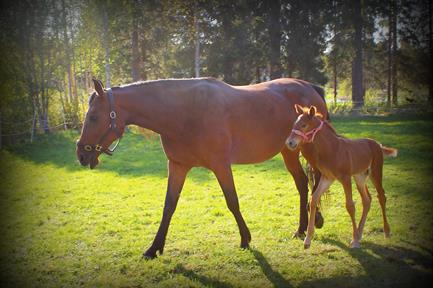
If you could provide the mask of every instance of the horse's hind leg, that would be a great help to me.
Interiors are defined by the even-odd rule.
[[[294,179],[296,186],[300,196],[299,217],[299,225],[298,229],[295,233],[296,238],[303,235],[307,228],[308,222],[307,197],[308,199],[308,179],[303,170],[301,165],[299,161],[299,152],[295,152],[289,151],[286,147],[281,151],[284,161],[285,165],[287,169],[291,174]],[[323,225],[323,220],[322,216],[319,211],[316,210],[316,222]]]
[[[156,252],[159,251],[161,255],[164,249],[165,241],[168,230],[169,225],[173,214],[176,208],[177,204],[187,173],[190,169],[188,166],[188,168],[170,161],[169,160],[168,167],[168,183],[166,196],[164,205],[163,216],[157,233],[151,246],[142,256],[148,259],[152,259],[156,257]]]
[[[240,211],[239,203],[233,179],[232,171],[230,165],[222,165],[213,169],[212,169],[215,174],[224,194],[227,206],[234,216],[238,226],[241,238],[241,248],[248,248],[249,244],[251,240],[251,235],[249,230],[246,224]]]
[[[355,218],[355,206],[352,194],[351,177],[349,176],[341,181],[344,189],[346,201],[346,208],[351,218],[353,230],[352,240],[350,244],[351,248],[358,248],[360,247],[358,231]]]
[[[380,163],[372,163],[371,180],[377,191],[377,196],[381,207],[383,219],[384,233],[385,237],[390,237],[390,227],[387,219],[386,212],[386,199],[385,192],[382,185],[382,164]]]
[[[371,206],[371,197],[368,191],[368,189],[366,185],[366,181],[368,177],[368,170],[367,172],[355,175],[354,176],[354,180],[355,178],[356,185],[361,197],[363,207],[362,214],[360,221],[358,225],[358,232],[359,240],[363,239],[362,238],[363,231],[367,216]]]

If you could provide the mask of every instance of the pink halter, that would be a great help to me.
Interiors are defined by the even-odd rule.
[[[292,129],[292,133],[294,133],[298,135],[302,138],[304,142],[308,143],[312,143],[317,133],[317,132],[321,130],[323,126],[323,121],[320,121],[320,125],[317,127],[307,132],[306,133],[296,129]]]

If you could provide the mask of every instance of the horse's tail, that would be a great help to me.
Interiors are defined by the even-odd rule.
[[[394,148],[388,147],[381,145],[381,149],[384,156],[395,157],[397,157],[398,153],[398,150]]]
[[[310,83],[314,90],[320,95],[324,102],[326,107],[327,107],[325,97],[325,92],[323,88],[317,85],[313,84]],[[328,111],[326,120],[330,120],[329,112]]]

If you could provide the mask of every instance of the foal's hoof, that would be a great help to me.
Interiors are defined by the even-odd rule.
[[[311,243],[304,243],[304,249],[309,249],[311,245]]]
[[[356,249],[361,247],[360,243],[358,242],[360,241],[353,241],[350,243],[350,247],[353,248],[355,248]]]
[[[293,234],[292,239],[298,239],[302,240],[304,239],[306,235],[305,236],[305,232],[301,232],[297,231]]]
[[[315,227],[318,229],[322,228],[324,224],[324,219],[321,213],[320,212],[316,212],[315,221]]]

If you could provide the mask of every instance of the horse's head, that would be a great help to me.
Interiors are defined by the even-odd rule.
[[[104,89],[101,81],[93,79],[95,90],[91,95],[89,99],[89,107],[87,111],[80,138],[77,142],[77,150],[76,148],[77,157],[81,165],[85,166],[89,165],[92,170],[99,162],[98,158],[101,153],[105,153],[111,155],[118,143],[118,140],[114,147],[110,147],[116,139],[120,140],[124,130],[125,125],[121,116],[116,109],[114,102],[114,97],[111,89],[106,90]]]
[[[297,149],[300,144],[306,143],[310,143],[313,141],[316,134],[322,127],[323,123],[323,115],[318,112],[316,106],[307,107],[303,107],[297,104],[296,103],[294,107],[297,114],[299,115],[293,126],[291,133],[286,141],[286,145],[289,149],[293,150]]]

